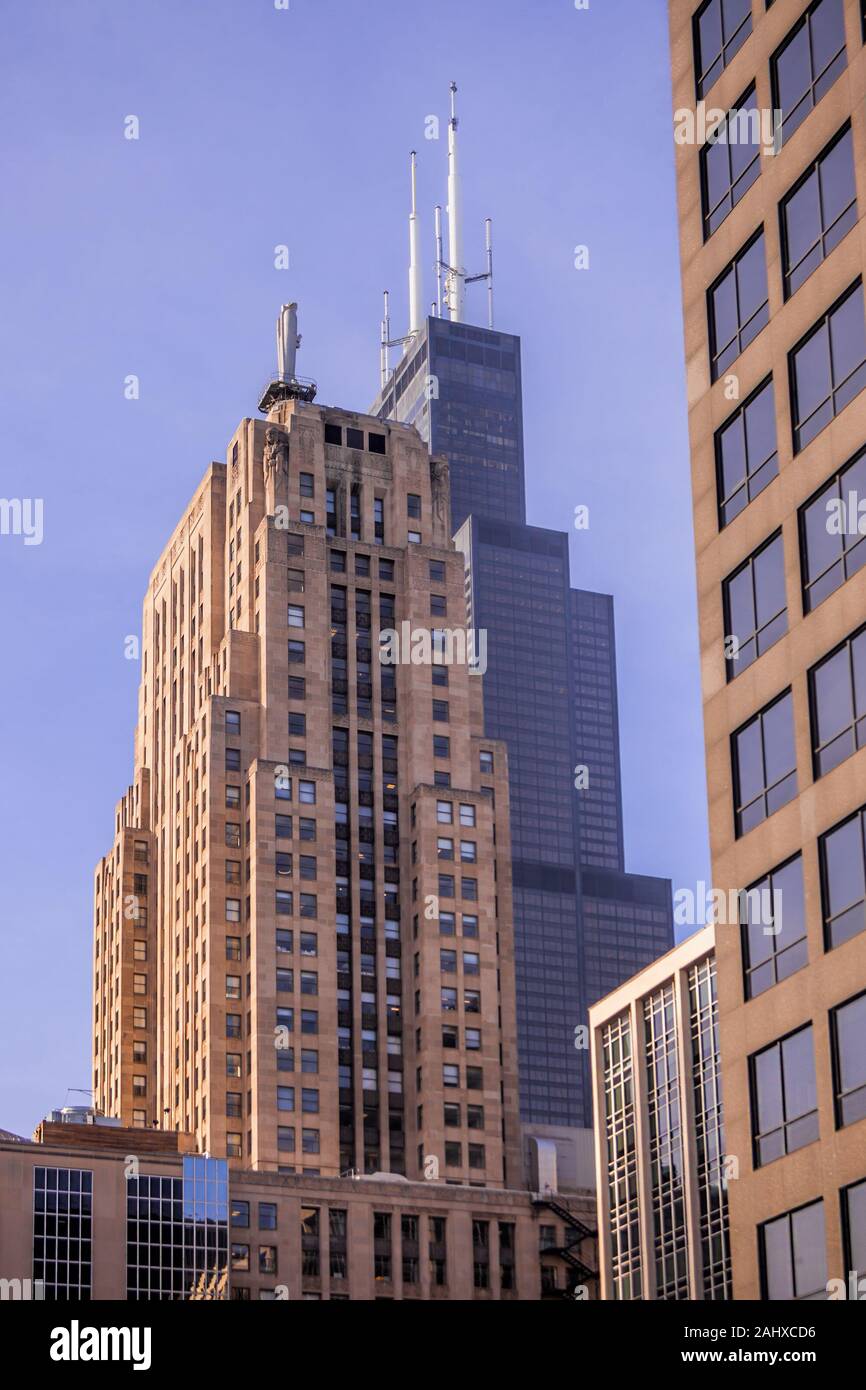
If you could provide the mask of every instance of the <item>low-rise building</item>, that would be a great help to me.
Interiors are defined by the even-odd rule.
[[[719,1059],[714,926],[698,930],[590,1009],[591,1053],[595,1092],[595,1141],[598,1182],[599,1263],[602,1299],[720,1300],[730,1298],[730,1250],[727,1207],[728,1162],[726,1158]]]

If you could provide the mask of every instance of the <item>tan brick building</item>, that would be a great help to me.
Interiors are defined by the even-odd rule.
[[[244,420],[229,443],[226,464],[212,464],[158,562],[145,597],[133,784],[117,809],[114,848],[96,869],[94,1075],[96,1106],[127,1124],[186,1130],[208,1151],[250,1169],[328,1176],[386,1171],[481,1186],[519,1184],[521,1163],[517,1108],[507,766],[504,747],[483,738],[481,680],[460,657],[466,626],[463,559],[451,546],[447,466],[432,459],[413,428],[312,404],[276,383],[266,421]],[[452,663],[426,660],[420,643],[434,630],[450,633]],[[395,632],[404,645],[395,664],[379,663],[379,631]]]
[[[716,929],[721,1048],[728,1152],[740,1165],[729,1191],[734,1298],[821,1298],[832,1279],[866,1263],[866,888],[864,859],[866,544],[858,525],[856,495],[866,499],[866,331],[862,282],[866,244],[866,58],[859,0],[670,0],[670,25],[688,397],[713,880],[716,890],[754,890],[750,905]]]

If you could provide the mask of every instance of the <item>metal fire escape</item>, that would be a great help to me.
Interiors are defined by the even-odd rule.
[[[561,1219],[566,1228],[566,1238],[564,1244],[557,1246],[546,1246],[541,1251],[541,1256],[552,1256],[561,1259],[573,1273],[566,1290],[560,1291],[562,1297],[571,1298],[578,1284],[590,1284],[598,1281],[598,1269],[587,1264],[583,1249],[584,1242],[597,1239],[597,1232],[589,1227],[564,1204],[552,1195],[538,1195],[533,1198],[533,1205],[537,1211],[545,1208]]]

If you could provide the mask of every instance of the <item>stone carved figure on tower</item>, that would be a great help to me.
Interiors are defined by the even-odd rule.
[[[285,435],[278,429],[272,426],[266,432],[263,454],[263,472],[267,515],[274,515],[278,504],[287,502],[288,487],[289,447]]]
[[[283,382],[292,382],[296,375],[296,354],[302,340],[297,329],[297,302],[292,302],[281,306],[276,328],[278,372],[278,379]]]
[[[430,460],[430,466],[432,501],[434,513],[439,523],[444,525],[450,535],[450,472],[447,460],[435,457]]]

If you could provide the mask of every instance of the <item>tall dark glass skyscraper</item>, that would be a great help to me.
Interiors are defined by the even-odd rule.
[[[445,318],[427,317],[371,409],[372,414],[414,424],[433,452],[448,458],[451,476],[452,530],[465,558],[470,623],[488,634],[488,666],[484,684],[485,732],[508,743],[509,755],[521,1117],[531,1124],[591,1125],[588,1054],[574,1030],[586,1022],[589,1005],[668,949],[673,943],[670,881],[624,872],[613,604],[610,596],[571,589],[567,534],[526,524],[520,338]],[[588,769],[588,786],[576,787],[576,769]]]

